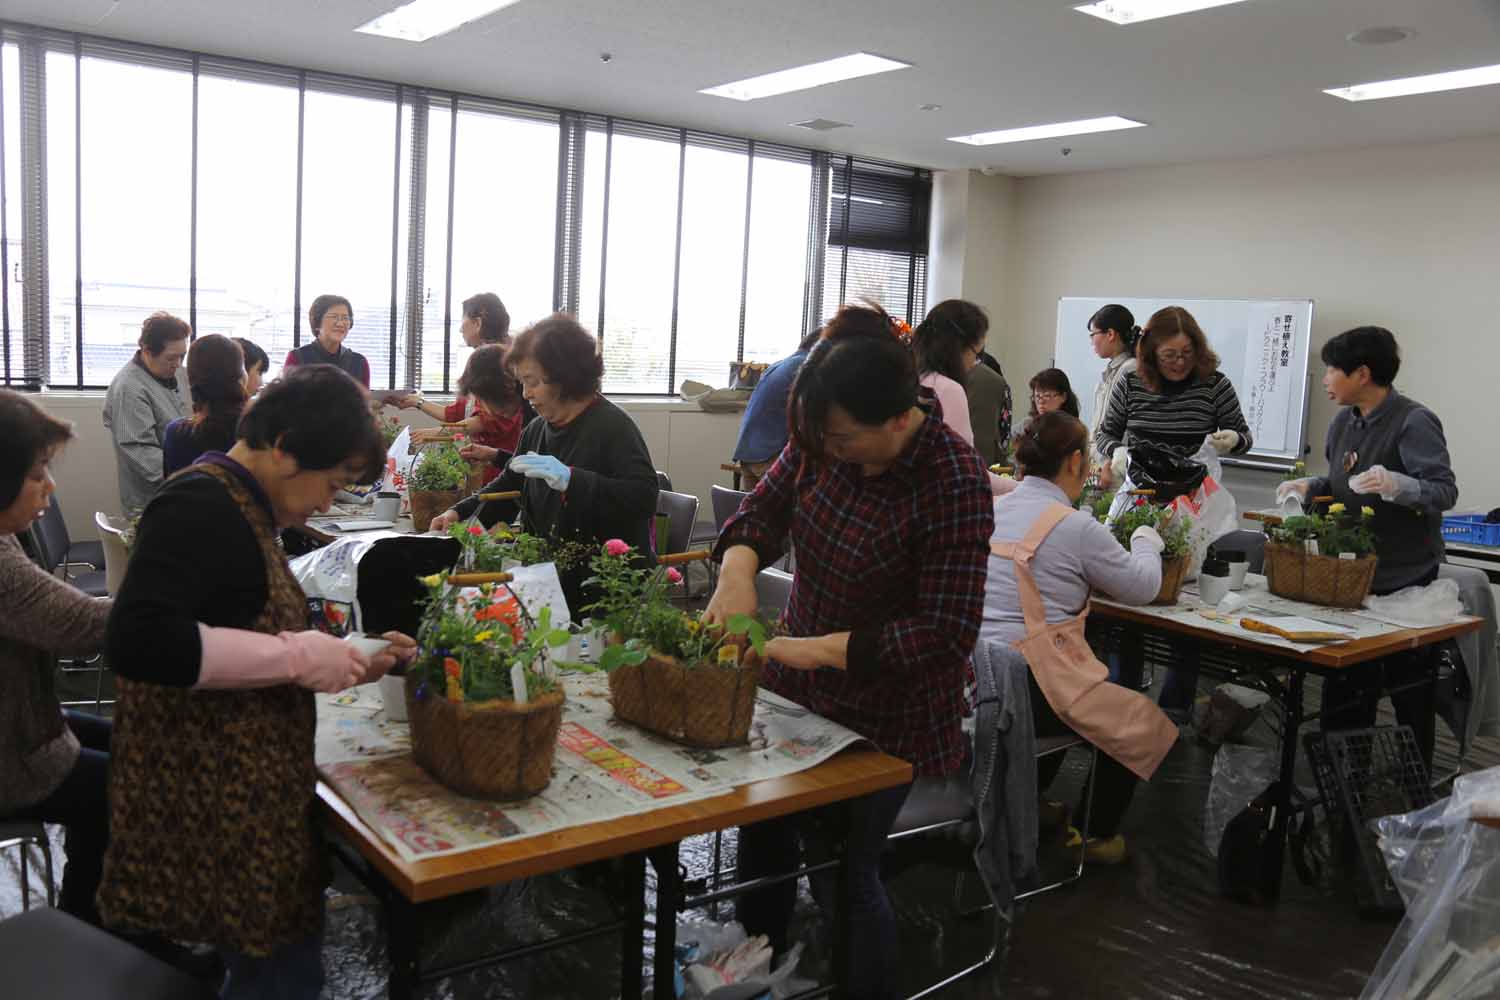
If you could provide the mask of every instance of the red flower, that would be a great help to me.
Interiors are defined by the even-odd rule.
[[[607,540],[603,545],[607,554],[613,556],[621,556],[627,554],[630,550],[630,546],[622,540],[617,538]]]
[[[477,524],[473,524],[468,527],[467,531],[470,536],[480,536],[485,534],[484,528]]]
[[[1134,506],[1138,507],[1146,505],[1146,498],[1142,496],[1143,497],[1137,497],[1134,503]]]
[[[463,443],[466,439],[466,435],[462,433],[454,433],[452,439],[456,443]]]
[[[683,579],[682,573],[672,566],[666,569],[666,578],[669,583],[675,585],[681,583]]]

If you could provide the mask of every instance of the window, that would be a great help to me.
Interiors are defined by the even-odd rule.
[[[198,203],[196,333],[218,333],[250,340],[267,352],[272,378],[293,345],[296,213],[298,91],[294,82],[276,84],[203,74],[199,81]]]
[[[928,175],[920,170],[687,130],[0,23],[0,201],[5,380],[9,385],[105,386],[133,353],[142,318],[164,309],[191,321],[196,332],[245,337],[267,350],[274,378],[289,350],[313,337],[306,314],[315,296],[331,292],[350,299],[356,321],[345,342],[370,362],[373,387],[452,391],[468,355],[459,335],[463,299],[483,290],[500,295],[518,331],[559,308],[572,311],[601,339],[609,392],[673,394],[686,378],[722,385],[732,360],[779,360],[841,302],[872,296],[902,318],[919,319],[924,303]]]
[[[304,100],[301,311],[299,343],[308,343],[314,335],[307,323],[307,311],[318,294],[338,294],[351,301],[354,322],[343,344],[366,357],[370,367],[372,389],[391,388],[389,369],[391,357],[391,257],[394,238],[392,203],[395,188],[396,106],[393,100],[307,89]]]

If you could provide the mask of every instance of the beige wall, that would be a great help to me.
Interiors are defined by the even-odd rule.
[[[713,484],[732,486],[732,476],[718,467],[730,459],[738,432],[739,414],[709,414],[681,401],[628,399],[618,400],[639,426],[657,468],[667,473],[677,491],[694,494],[701,499],[699,521],[711,521],[710,488]],[[118,513],[120,505],[113,447],[102,422],[103,393],[46,393],[37,398],[49,412],[74,424],[75,438],[54,467],[60,502],[71,533],[78,538],[95,538],[94,512]],[[417,426],[433,426],[432,419],[401,410],[399,414]]]
[[[1065,295],[1315,298],[1314,347],[1355,324],[1378,324],[1394,330],[1405,355],[1398,387],[1435,410],[1444,423],[1461,490],[1460,505],[1486,508],[1500,504],[1500,470],[1492,460],[1495,376],[1500,369],[1500,340],[1492,323],[1500,258],[1500,139],[1377,148],[1280,159],[1212,163],[1017,180],[1003,320],[998,317],[989,342],[1008,372],[1022,378],[1049,364],[1055,338],[1056,300]],[[1332,407],[1316,384],[1307,435],[1318,464]]]

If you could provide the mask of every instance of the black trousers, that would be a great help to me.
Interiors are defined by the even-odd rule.
[[[1133,796],[1138,779],[1133,773],[1101,751],[1096,757],[1092,810],[1090,815],[1086,784],[1074,813],[1073,825],[1082,832],[1086,821],[1089,835],[1106,839],[1114,836]],[[1038,739],[1072,734],[1072,730],[1059,718],[1045,698],[1034,678],[1028,675],[1033,721]],[[1060,751],[1038,760],[1038,790],[1045,792],[1057,775],[1066,754]]]

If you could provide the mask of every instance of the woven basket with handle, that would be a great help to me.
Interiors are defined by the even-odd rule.
[[[551,780],[553,760],[565,699],[561,690],[545,694],[522,706],[507,700],[476,705],[452,702],[430,688],[417,697],[420,678],[408,674],[405,694],[411,731],[413,757],[419,765],[443,785],[468,797],[492,800],[511,800],[529,797],[541,792]]]
[[[428,530],[432,519],[457,504],[461,497],[460,492],[456,490],[442,491],[427,491],[412,489],[410,493],[411,514],[414,531],[419,534],[424,533]]]
[[[680,743],[705,749],[746,743],[753,714],[761,667],[760,657],[751,649],[735,668],[713,664],[688,665],[654,653],[640,664],[615,668],[609,675],[610,697],[616,716]]]
[[[1360,608],[1370,590],[1378,563],[1378,557],[1371,555],[1356,559],[1343,559],[1331,556],[1311,555],[1294,546],[1268,542],[1265,548],[1265,571],[1269,590],[1278,596],[1320,605],[1349,608]]]

